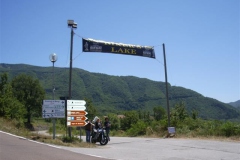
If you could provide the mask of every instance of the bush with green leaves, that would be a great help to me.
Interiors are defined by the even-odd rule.
[[[73,137],[64,136],[63,135],[62,140],[64,143],[69,143],[80,142],[83,141],[78,138],[76,137],[71,136]]]
[[[131,128],[128,130],[127,129],[127,134],[130,136],[137,136],[144,135],[146,134],[146,130],[148,126],[144,121],[140,120],[135,124],[132,124]]]
[[[124,115],[125,117],[121,119],[121,129],[126,131],[127,130],[130,128],[131,128],[132,125],[136,124],[139,120],[139,116],[137,111],[127,111],[123,113],[125,114]]]
[[[234,123],[228,121],[226,122],[225,123],[221,125],[220,130],[223,136],[229,137],[232,136],[236,135],[236,130],[235,132],[236,128],[234,124]]]
[[[106,116],[109,118],[109,121],[111,125],[110,129],[113,130],[119,130],[120,128],[120,120],[117,116],[116,114],[111,113]]]

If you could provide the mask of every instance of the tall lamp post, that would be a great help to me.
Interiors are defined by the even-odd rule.
[[[52,100],[54,100],[55,95],[55,91],[54,78],[55,78],[54,71],[54,64],[57,60],[57,58],[58,58],[56,53],[52,53],[54,54],[50,54],[49,59],[53,64],[52,71],[53,69],[52,73],[53,71],[53,83],[52,96]],[[53,139],[55,139],[55,125],[56,121],[55,123],[55,118],[51,119],[53,120]]]
[[[77,29],[77,23],[74,22],[74,20],[68,20],[68,27],[71,28],[71,40],[70,55],[70,65],[69,80],[69,99],[73,98],[72,97],[71,87],[72,81],[72,59],[73,43],[73,36],[74,34],[73,29]],[[69,132],[68,130],[69,134],[69,137],[71,137],[71,129],[69,126]]]

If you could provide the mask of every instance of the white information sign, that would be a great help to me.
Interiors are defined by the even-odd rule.
[[[82,100],[67,100],[67,106],[71,106],[69,105],[74,106],[84,106],[86,103],[86,101]]]
[[[42,118],[65,118],[65,101],[63,100],[43,100],[42,111]]]
[[[84,106],[67,106],[67,110],[74,110],[83,111],[87,108]]]

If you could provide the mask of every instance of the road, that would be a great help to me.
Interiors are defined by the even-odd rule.
[[[4,133],[6,132],[0,132],[0,160],[106,160],[105,158],[101,158],[92,156],[84,155],[85,154],[76,153],[66,150],[64,150],[60,147],[55,146],[51,145],[47,145],[42,143],[38,143],[34,141],[28,140],[24,138]]]
[[[47,154],[51,155],[52,154],[59,157],[59,159],[67,153],[75,156],[79,159],[85,159],[83,155],[87,156],[87,155],[91,158],[96,158],[120,160],[205,160],[209,159],[214,160],[240,160],[240,142],[230,142],[207,140],[179,139],[175,138],[166,139],[160,138],[140,138],[118,137],[111,137],[111,141],[105,146],[100,146],[98,143],[96,148],[83,148],[63,147],[55,148],[44,145],[36,147],[33,147],[37,144],[30,144],[34,146],[28,150],[23,143],[21,146],[24,153],[34,152],[39,155],[43,154],[42,148],[45,148],[43,152],[50,152]],[[1,137],[0,143],[1,151],[3,146],[2,141],[3,138]],[[5,152],[11,154],[10,150],[10,146],[8,151],[5,148]],[[43,159],[48,159],[55,160],[51,157]],[[83,140],[86,137],[82,136]],[[67,160],[72,159],[70,158],[66,158]],[[2,150],[1,153],[2,156]]]
[[[166,139],[160,138],[140,138],[118,137],[111,137],[111,141],[105,146],[98,146],[100,147],[90,149],[82,148],[81,149],[77,148],[62,147],[63,149],[70,150],[74,152],[79,153],[90,155],[95,155],[108,158],[122,160],[240,160],[240,142],[228,142],[208,140],[179,139],[175,138],[170,138]],[[82,137],[83,139],[86,137]]]

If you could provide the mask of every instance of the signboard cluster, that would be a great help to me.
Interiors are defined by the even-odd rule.
[[[67,126],[85,126],[86,124],[86,122],[84,122],[88,119],[86,116],[87,112],[85,111],[86,109],[86,102],[83,100],[67,100]],[[42,111],[42,118],[65,118],[65,100],[43,100]]]
[[[83,100],[67,100],[67,126],[85,126],[86,124],[85,120],[87,119],[86,114],[87,114],[85,105],[87,103]]]

